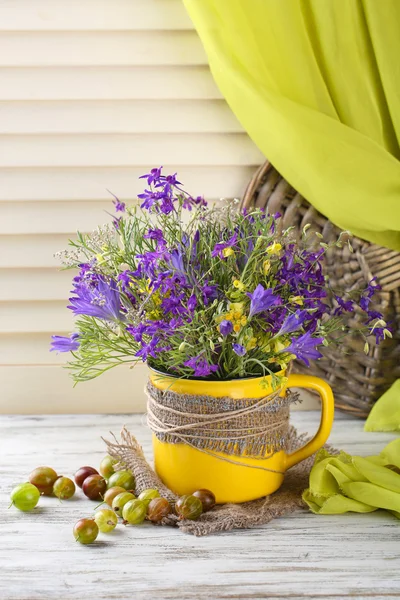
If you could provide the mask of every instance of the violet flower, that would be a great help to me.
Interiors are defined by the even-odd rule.
[[[193,312],[195,309],[197,305],[197,299],[195,294],[192,294],[189,298],[188,300],[187,307],[190,312]]]
[[[162,351],[162,349],[157,347],[157,345],[160,340],[159,336],[155,336],[147,343],[142,343],[141,348],[137,351],[135,355],[142,358],[143,362],[147,361],[149,356],[154,358],[158,357],[156,353]]]
[[[220,324],[219,326],[219,330],[222,336],[223,335],[225,337],[229,335],[233,330],[233,325],[231,321],[227,320],[223,320]]]
[[[115,199],[117,200],[113,200],[113,203],[115,207],[115,211],[118,212],[125,212],[126,210],[126,205],[125,203],[118,200],[118,198]]]
[[[245,355],[246,354],[246,350],[245,347],[239,344],[236,343],[232,345],[232,348],[235,353],[236,354],[241,357]]]
[[[70,305],[67,307],[72,310],[75,315],[83,315],[95,317],[108,320],[119,320],[123,321],[125,318],[121,313],[121,305],[119,292],[116,283],[112,278],[109,283],[103,278],[99,277],[97,281],[89,285],[85,282],[75,284],[73,293],[77,294],[70,298]]]
[[[307,311],[296,310],[296,312],[287,316],[276,336],[291,333],[299,329],[307,318],[308,314]]]
[[[249,316],[250,318],[256,314],[267,310],[273,306],[278,304],[281,302],[281,298],[278,296],[273,294],[273,290],[269,288],[265,290],[261,283],[255,289],[253,293],[247,293],[247,296],[251,299]]]
[[[202,295],[204,304],[206,306],[208,306],[209,302],[215,300],[218,296],[218,287],[215,285],[209,285],[208,281],[205,281],[201,288]]]
[[[184,364],[184,365],[194,370],[194,377],[206,377],[217,371],[219,367],[213,364],[209,364],[207,360],[201,354],[188,360]]]
[[[155,240],[159,243],[163,245],[166,243],[164,237],[162,230],[158,228],[152,229],[150,228],[147,233],[143,236],[145,240],[146,239],[150,239]]]
[[[231,248],[235,246],[237,241],[238,235],[236,232],[234,235],[229,238],[226,242],[221,242],[216,244],[211,254],[212,258],[217,256],[222,259],[227,257],[224,255],[224,251]]]
[[[50,351],[66,352],[71,351],[75,351],[79,349],[80,344],[78,340],[80,334],[76,333],[72,333],[70,337],[66,337],[60,336],[55,335],[51,336],[53,341],[51,342],[51,346]]]
[[[361,309],[367,312],[369,308],[370,303],[375,292],[381,289],[381,287],[379,284],[375,283],[377,278],[375,277],[371,279],[366,288],[363,292],[359,302]]]
[[[298,338],[292,338],[290,345],[279,352],[282,353],[290,353],[295,355],[297,359],[301,361],[309,367],[310,365],[309,360],[315,360],[324,356],[315,347],[323,342],[323,338],[312,338],[310,332],[308,332]]]
[[[353,312],[355,309],[354,302],[351,300],[346,300],[348,301],[343,300],[340,296],[335,295],[335,299],[338,304],[338,308],[337,306],[334,311],[334,316],[339,316],[343,314],[343,312]]]
[[[160,168],[155,168],[151,169],[150,173],[140,176],[139,179],[145,178],[146,179],[149,186],[153,184],[153,183],[157,184],[159,181],[161,176],[162,166],[158,167]]]

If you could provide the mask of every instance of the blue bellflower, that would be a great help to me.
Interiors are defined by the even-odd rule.
[[[256,314],[263,312],[274,306],[281,303],[281,299],[279,296],[273,294],[273,290],[269,288],[265,290],[261,283],[255,289],[253,293],[247,293],[247,296],[251,299],[249,316],[250,318]]]
[[[235,353],[236,354],[241,357],[245,355],[246,354],[246,350],[244,346],[236,343],[232,345],[232,348]]]
[[[209,364],[206,358],[204,358],[201,354],[188,360],[184,364],[184,365],[194,370],[194,377],[206,377],[218,370],[218,365]]]
[[[302,325],[307,318],[308,314],[307,311],[298,310],[293,314],[289,314],[284,321],[277,335],[282,335],[286,334],[291,333],[298,330]]]
[[[233,330],[233,325],[231,321],[227,320],[223,320],[220,324],[219,326],[219,330],[222,336],[223,335],[225,337],[229,335]]]
[[[298,338],[292,338],[290,345],[280,352],[289,353],[294,354],[298,360],[302,361],[306,366],[310,366],[309,360],[315,360],[324,356],[315,347],[323,343],[323,338],[312,338],[310,332],[308,332]]]
[[[77,333],[73,333],[70,337],[56,336],[57,335],[52,336],[51,335],[52,339],[50,351],[65,352],[71,351],[75,351],[79,349],[80,344],[78,340],[80,335]]]
[[[112,278],[109,283],[103,278],[99,277],[96,281],[89,285],[85,282],[80,283],[75,286],[73,291],[76,295],[70,298],[70,305],[67,307],[72,310],[75,315],[83,315],[95,317],[108,320],[124,320],[124,317],[121,313],[121,305],[119,292],[116,283]]]

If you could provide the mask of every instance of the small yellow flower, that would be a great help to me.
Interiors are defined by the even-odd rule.
[[[245,290],[245,286],[241,281],[236,279],[236,280],[233,281],[233,286],[241,291],[243,291]]]
[[[256,337],[252,337],[247,343],[246,346],[246,350],[249,350],[247,351],[254,349],[257,345],[257,339]]]
[[[240,311],[235,311],[233,314],[234,321],[235,320],[240,320],[242,315],[242,312]]]
[[[240,320],[240,323],[243,327],[247,322],[247,317],[244,315],[243,315]]]
[[[244,306],[243,302],[238,302],[240,303],[230,303],[229,307],[231,311],[236,312],[240,312],[240,314],[243,314],[243,310]]]
[[[304,302],[303,303],[303,298],[300,296],[294,296],[289,299],[290,301],[291,302],[298,305],[303,306]]]
[[[280,243],[274,242],[266,249],[266,252],[271,255],[279,254],[282,248],[282,246]]]
[[[240,331],[241,327],[239,324],[235,324],[233,328],[236,333],[238,333]]]
[[[229,320],[233,320],[233,314],[231,313],[227,313],[224,317],[224,319]]]
[[[265,260],[263,264],[263,271],[264,275],[266,275],[268,274],[270,270],[271,264],[269,260]]]
[[[96,254],[96,258],[98,263],[101,264],[102,264],[107,261],[106,260],[102,254]]]
[[[278,340],[274,342],[274,350],[275,352],[279,352],[283,350],[288,346],[290,345],[290,341],[287,341],[283,342]]]
[[[223,257],[226,258],[234,254],[234,250],[232,248],[228,247],[222,250]]]
[[[161,318],[162,317],[162,313],[158,310],[156,309],[149,312],[148,315],[149,316],[151,320],[157,320]]]

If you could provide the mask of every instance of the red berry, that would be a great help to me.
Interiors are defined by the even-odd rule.
[[[99,474],[97,470],[92,467],[88,466],[83,466],[76,472],[74,477],[75,481],[78,486],[78,487],[82,488],[84,480],[89,476],[92,475],[97,475]]]

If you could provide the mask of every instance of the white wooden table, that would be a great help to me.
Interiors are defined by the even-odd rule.
[[[56,498],[41,498],[39,505],[32,513],[21,513],[13,507],[7,510],[9,492],[15,484],[25,481],[32,468],[41,465],[53,466],[60,474],[71,475],[82,465],[98,466],[105,450],[100,435],[106,436],[110,430],[117,433],[124,422],[142,443],[147,454],[151,455],[150,436],[140,415],[78,415],[74,416],[0,416],[0,600],[128,599],[133,600],[187,600],[313,598],[400,598],[400,522],[383,512],[364,515],[316,516],[304,510],[254,530],[232,532],[204,538],[196,538],[173,529],[155,527],[150,524],[135,528],[118,527],[112,535],[102,534],[92,546],[82,546],[74,541],[71,528],[79,518],[92,515],[93,505],[80,491],[72,500],[60,504]],[[330,442],[354,455],[376,453],[395,435],[364,433],[360,421],[338,414]],[[294,412],[292,419],[299,430],[313,432],[317,429],[318,412]]]

